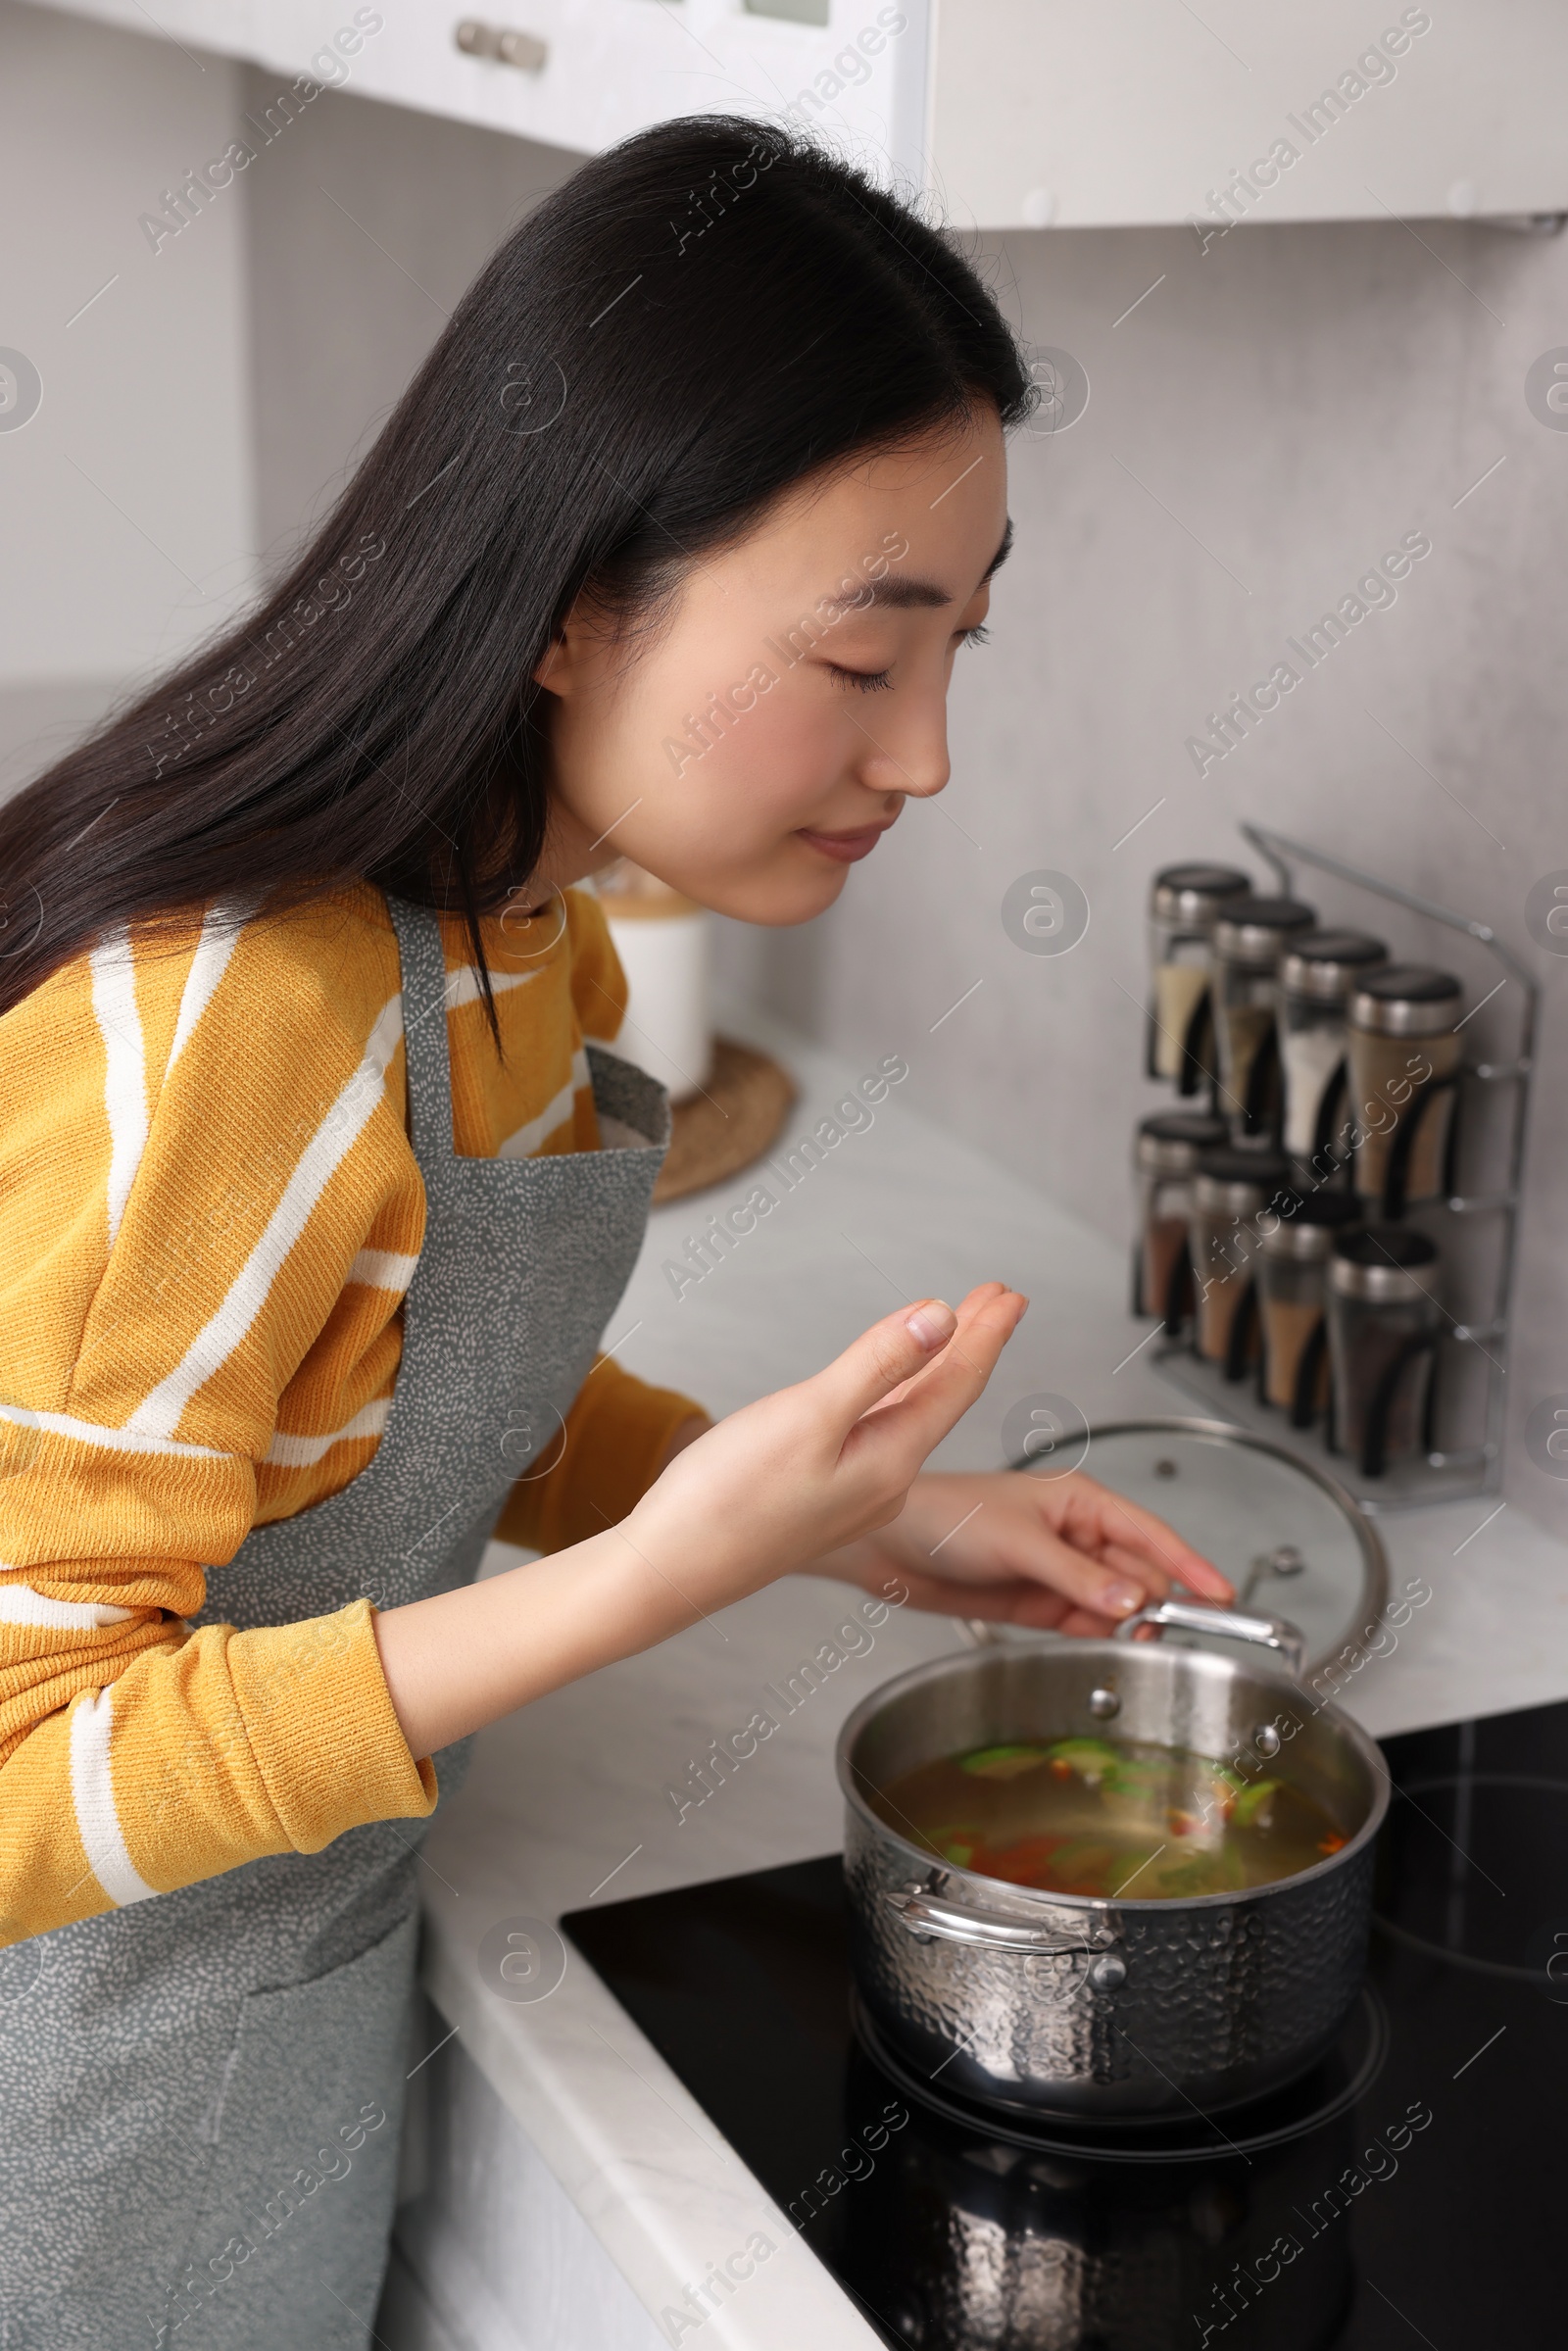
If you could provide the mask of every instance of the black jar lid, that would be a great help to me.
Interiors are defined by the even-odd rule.
[[[1329,1256],[1337,1233],[1361,1222],[1365,1211],[1360,1201],[1351,1194],[1318,1189],[1275,1200],[1281,1221],[1276,1229],[1264,1237],[1263,1247],[1265,1254],[1294,1261],[1320,1262]]]
[[[1293,939],[1281,964],[1281,976],[1286,992],[1313,1000],[1339,1002],[1347,998],[1367,967],[1387,963],[1388,951],[1384,943],[1371,935],[1346,929],[1311,930]]]
[[[1221,907],[1251,894],[1252,880],[1244,870],[1217,863],[1186,862],[1161,868],[1152,879],[1150,909],[1156,919],[1190,925],[1196,929],[1208,929]]]
[[[1333,1229],[1341,1229],[1361,1222],[1364,1216],[1364,1204],[1352,1194],[1320,1188],[1298,1194],[1293,1214],[1303,1223]]]
[[[1375,1303],[1403,1303],[1432,1299],[1430,1271],[1440,1258],[1437,1246],[1427,1235],[1406,1225],[1376,1225],[1340,1235],[1335,1241],[1329,1275],[1331,1287],[1340,1295]]]
[[[1317,925],[1317,910],[1302,902],[1280,896],[1258,896],[1228,903],[1214,925],[1214,950],[1220,959],[1271,969],[1278,961],[1291,934],[1314,930]]]
[[[1350,1024],[1366,1032],[1395,1036],[1441,1034],[1453,1030],[1455,1006],[1463,992],[1460,980],[1452,974],[1434,967],[1398,964],[1366,973],[1358,982],[1350,1006]]]
[[[1239,1215],[1250,1214],[1266,1205],[1276,1194],[1290,1193],[1290,1160],[1271,1151],[1252,1151],[1232,1147],[1205,1151],[1199,1160],[1195,1173],[1195,1205]]]
[[[1163,1111],[1145,1118],[1139,1125],[1136,1148],[1136,1164],[1147,1173],[1180,1176],[1194,1173],[1200,1155],[1224,1145],[1229,1131],[1223,1118],[1197,1111]]]

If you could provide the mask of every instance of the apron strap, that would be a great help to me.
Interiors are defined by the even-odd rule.
[[[387,903],[397,936],[401,961],[405,1043],[407,1061],[411,1134],[415,1155],[422,1170],[455,1154],[447,1011],[447,981],[439,916],[434,910],[405,902],[387,893]]]

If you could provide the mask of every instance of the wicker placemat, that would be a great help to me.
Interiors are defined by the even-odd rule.
[[[726,1037],[715,1038],[712,1071],[703,1092],[673,1107],[671,1144],[652,1196],[656,1204],[693,1195],[738,1173],[763,1155],[777,1139],[798,1091],[786,1071],[767,1054]]]

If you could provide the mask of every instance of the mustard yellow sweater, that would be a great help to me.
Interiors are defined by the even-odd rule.
[[[383,896],[367,886],[284,916],[205,921],[171,939],[109,937],[0,1019],[0,1942],[13,1941],[278,1851],[314,1851],[361,1822],[428,1814],[437,1792],[430,1763],[412,1757],[393,1713],[365,1598],[328,1617],[271,1628],[189,1627],[206,1600],[205,1566],[228,1561],[253,1526],[289,1516],[346,1486],[374,1454],[396,1382],[406,1293],[424,1235],[425,1194],[409,1139],[397,942]],[[497,1056],[461,923],[444,923],[456,1150],[466,1156],[524,1156],[599,1146],[583,1039],[613,1037],[624,1009],[625,986],[597,903],[570,891],[553,918],[484,927],[505,1053]],[[512,1492],[497,1532],[544,1550],[560,1547],[620,1518],[651,1481],[671,1432],[699,1408],[600,1359],[573,1407],[557,1466]]]

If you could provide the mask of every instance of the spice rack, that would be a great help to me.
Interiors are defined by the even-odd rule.
[[[1453,1077],[1460,1099],[1465,1162],[1485,1160],[1499,1170],[1495,1187],[1471,1190],[1455,1182],[1419,1216],[1439,1238],[1446,1295],[1460,1298],[1462,1273],[1477,1303],[1463,1320],[1442,1302],[1442,1325],[1436,1340],[1434,1393],[1444,1429],[1429,1417],[1426,1449],[1368,1477],[1357,1461],[1328,1447],[1322,1430],[1292,1427],[1288,1413],[1262,1401],[1254,1383],[1200,1358],[1185,1340],[1162,1342],[1153,1358],[1162,1375],[1213,1414],[1287,1448],[1350,1490],[1365,1511],[1375,1514],[1495,1492],[1500,1485],[1511,1298],[1538,1010],[1538,989],[1528,971],[1489,925],[1268,828],[1244,822],[1239,831],[1272,870],[1282,896],[1293,896],[1292,864],[1304,865],[1477,942],[1491,955],[1502,975],[1458,1025],[1512,984],[1518,1015],[1515,1051],[1510,1058],[1465,1060]],[[1490,1268],[1476,1263],[1490,1246]]]

